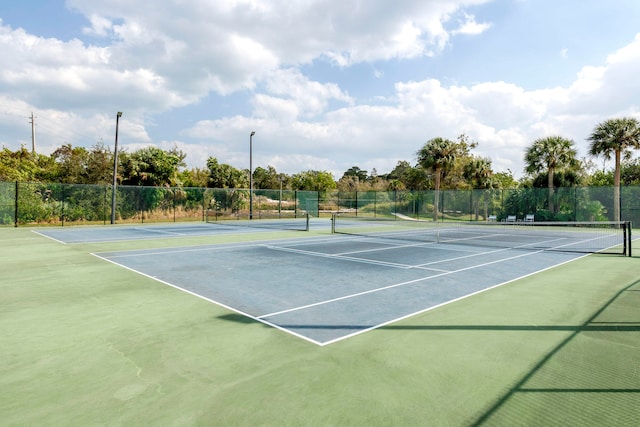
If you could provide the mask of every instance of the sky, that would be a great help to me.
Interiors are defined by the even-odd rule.
[[[587,156],[589,134],[598,123],[614,117],[640,117],[640,1],[632,0],[129,0],[26,0],[1,2],[0,13],[0,146],[13,150],[32,147],[31,114],[35,122],[36,151],[46,155],[65,144],[90,148],[100,142],[114,147],[117,111],[124,113],[118,122],[118,147],[129,152],[148,146],[184,151],[188,168],[205,168],[209,156],[240,169],[268,166],[289,175],[308,170],[329,171],[338,179],[353,165],[370,173],[387,174],[401,161],[416,162],[416,153],[429,139],[440,137],[456,140],[461,133],[479,144],[473,154],[491,159],[494,171],[523,176],[525,150],[535,139],[557,135],[574,140],[580,157]],[[611,167],[597,159],[599,166]]]

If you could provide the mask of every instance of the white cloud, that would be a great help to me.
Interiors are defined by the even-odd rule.
[[[461,24],[459,28],[453,31],[453,34],[476,35],[481,34],[491,28],[491,23],[480,23],[476,22],[475,17],[471,15],[464,13],[465,20]]]
[[[603,66],[599,67],[591,66],[586,66],[579,73],[576,80],[572,83],[571,90],[577,94],[590,94],[595,92],[601,88],[604,74],[608,70]]]
[[[259,118],[270,119],[274,120],[280,123],[289,124],[296,120],[300,114],[300,109],[294,100],[281,98],[262,94],[258,94],[253,97],[252,103],[254,108],[254,116]]]
[[[312,117],[325,111],[330,101],[333,100],[349,104],[353,103],[352,98],[335,84],[329,83],[324,84],[310,80],[297,69],[289,68],[276,71],[267,78],[266,85],[266,91],[273,95],[290,99],[296,106],[299,115],[308,117]]]
[[[406,1],[401,6],[384,1],[344,2],[340,0],[297,2],[278,0],[266,3],[247,0],[225,1],[198,0],[187,3],[176,0],[167,0],[150,5],[146,2],[69,0],[66,5],[75,12],[84,15],[90,24],[81,30],[88,36],[87,41],[73,40],[66,42],[29,35],[23,30],[0,25],[0,46],[2,50],[0,84],[33,105],[48,108],[92,108],[96,111],[118,109],[117,104],[127,104],[129,110],[144,114],[167,111],[197,102],[213,91],[224,96],[242,90],[253,90],[263,82],[273,86],[276,78],[306,64],[328,58],[343,67],[365,61],[382,61],[392,58],[412,58],[437,53],[443,48],[450,36],[442,24],[464,6],[481,3],[488,0],[464,0],[444,2]],[[304,103],[301,96],[286,97],[295,100],[298,113],[306,116],[316,114],[332,101],[350,102],[349,95],[335,85],[308,84],[305,89],[312,94]],[[92,45],[93,40],[103,45]]]
[[[500,81],[480,83],[473,85],[444,85],[437,79],[396,83],[394,96],[384,99],[384,105],[363,105],[349,103],[337,109],[328,108],[326,103],[312,111],[318,116],[310,120],[299,112],[295,98],[314,85],[293,70],[281,74],[268,89],[277,94],[294,94],[289,98],[270,97],[286,104],[290,110],[286,120],[275,112],[283,110],[282,105],[261,103],[261,111],[253,114],[261,118],[259,139],[263,152],[258,156],[263,165],[272,165],[287,172],[301,171],[311,163],[317,169],[326,164],[338,179],[344,171],[355,164],[366,170],[377,169],[379,173],[390,172],[399,160],[415,161],[415,153],[428,139],[438,136],[455,138],[462,133],[479,142],[476,154],[490,157],[496,170],[510,170],[517,176],[522,175],[524,150],[535,138],[559,134],[575,140],[581,156],[586,156],[586,136],[597,123],[607,118],[600,113],[602,103],[612,104],[611,113],[640,115],[636,104],[635,110],[619,100],[622,95],[613,90],[622,71],[629,75],[640,71],[635,42],[610,56],[606,65],[584,67],[576,76],[574,83],[568,86],[537,90],[527,90],[514,84]],[[215,122],[218,129],[248,129],[251,118],[222,119]],[[332,93],[339,97],[342,92],[319,85],[319,94]],[[639,98],[640,90],[637,86],[624,96]],[[240,159],[247,156],[240,151],[234,157]],[[268,96],[259,94],[255,99]]]
[[[400,160],[414,161],[417,148],[434,136],[454,138],[463,132],[480,142],[478,154],[492,157],[496,170],[508,169],[520,174],[524,147],[534,139],[555,132],[574,139],[584,149],[584,137],[597,122],[618,114],[639,115],[640,89],[635,81],[640,69],[640,37],[609,55],[605,63],[585,64],[571,84],[533,91],[508,80],[508,72],[492,81],[459,84],[425,66],[392,85],[394,71],[386,67],[389,59],[400,68],[426,64],[412,59],[439,55],[459,35],[477,35],[500,30],[488,22],[481,22],[464,10],[485,0],[387,2],[383,0],[362,2],[337,0],[294,2],[286,0],[263,2],[248,0],[222,1],[209,0],[142,2],[67,0],[67,5],[87,17],[86,40],[64,41],[37,36],[0,24],[0,102],[3,106],[0,123],[17,136],[13,141],[28,142],[29,134],[24,128],[27,114],[33,110],[42,118],[38,131],[52,148],[66,142],[113,140],[114,111],[125,110],[126,121],[120,129],[126,144],[155,144],[170,148],[174,143],[186,151],[191,165],[203,167],[209,155],[239,167],[247,167],[248,132],[257,131],[255,161],[291,174],[305,169],[330,169],[338,177],[353,164],[385,174]],[[146,130],[155,113],[173,111],[189,105],[191,113],[212,91],[222,96],[234,93],[246,96],[250,112],[242,106],[221,117],[200,112],[174,142],[170,135],[153,142]],[[317,72],[316,64],[332,69],[329,76],[356,69],[358,64],[376,79],[372,92],[358,98],[348,86],[343,87]]]
[[[110,20],[98,15],[93,14],[88,17],[92,26],[83,28],[83,33],[89,35],[95,35],[101,37],[105,37],[111,34],[113,28],[112,23]]]

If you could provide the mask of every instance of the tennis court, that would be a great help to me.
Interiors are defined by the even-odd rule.
[[[603,239],[599,233],[595,238],[590,229],[585,232],[571,232],[571,239],[552,237],[544,230],[527,229],[526,243],[495,248],[496,240],[502,243],[507,237],[490,227],[484,230],[473,230],[473,237],[456,238],[455,245],[440,244],[433,241],[415,242],[416,230],[409,237],[404,233],[389,239],[389,231],[374,231],[373,236],[345,235],[250,243],[97,253],[96,256],[200,297],[319,345],[326,345],[388,324],[576,259],[585,255],[565,249]],[[438,229],[442,236],[451,232],[446,226]],[[603,244],[608,245],[614,241],[608,236]]]
[[[482,233],[493,244],[480,245],[473,229],[453,232],[416,230],[391,238],[378,225],[362,221],[345,227],[323,218],[307,233],[236,227],[229,230],[214,224],[161,224],[138,226],[0,229],[1,317],[0,413],[6,425],[447,425],[482,426],[523,425],[635,426],[639,417],[640,270],[635,239],[633,257],[606,254],[590,256],[566,248],[579,245],[562,234],[537,231],[538,238],[520,237],[515,248],[499,247],[505,232]],[[555,240],[556,247],[538,248],[547,240]]]
[[[319,227],[323,226],[323,221],[316,219],[310,221],[308,215],[296,219],[251,221],[243,220],[230,220],[218,222],[196,223],[174,223],[166,224],[126,225],[107,227],[102,226],[96,227],[62,227],[32,231],[64,244],[93,243],[106,242],[179,238],[222,235],[249,234],[279,230],[288,230],[307,231],[312,227]]]

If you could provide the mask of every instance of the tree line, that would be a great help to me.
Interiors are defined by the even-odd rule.
[[[253,172],[254,189],[369,191],[497,189],[520,188],[549,188],[548,211],[555,211],[553,193],[555,187],[590,186],[614,186],[614,199],[619,200],[619,185],[640,185],[640,159],[632,159],[632,150],[640,147],[640,126],[637,119],[626,117],[607,120],[595,126],[589,137],[589,158],[578,159],[574,141],[557,135],[537,139],[530,144],[524,154],[525,174],[520,180],[515,180],[511,171],[497,172],[493,170],[491,159],[472,154],[478,144],[463,133],[454,140],[440,137],[432,138],[416,151],[416,162],[399,161],[393,170],[386,174],[378,174],[375,169],[369,172],[353,165],[338,180],[328,171],[309,170],[289,175],[279,172],[272,166],[255,168]],[[168,187],[249,188],[249,170],[222,163],[216,157],[209,157],[205,168],[186,168],[186,154],[177,148],[165,150],[155,147],[145,147],[130,153],[125,150],[118,154],[118,185]],[[50,155],[34,154],[23,147],[15,151],[4,148],[0,153],[0,181],[41,182],[54,182],[76,184],[110,184],[113,178],[113,151],[100,141],[90,148],[64,144]],[[596,167],[596,158],[613,161],[613,168]]]

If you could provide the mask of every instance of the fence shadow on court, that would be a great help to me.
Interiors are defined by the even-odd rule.
[[[615,333],[640,331],[640,317],[634,321],[598,321],[599,318],[606,318],[605,313],[615,303],[624,303],[625,298],[634,299],[635,293],[640,291],[640,280],[636,280],[619,291],[581,325],[570,327],[563,326],[557,327],[531,327],[531,330],[563,330],[573,332],[547,353],[525,374],[517,381],[491,406],[470,425],[478,426],[486,423],[501,411],[515,413],[518,409],[509,411],[507,407],[516,395],[527,397],[543,393],[549,393],[556,399],[561,394],[590,394],[592,399],[598,399],[598,396],[614,394],[619,395],[633,395],[635,399],[640,390],[637,386],[637,381],[628,380],[637,387],[618,387],[614,385],[610,387],[566,387],[561,384],[552,384],[548,387],[531,387],[527,385],[538,373],[582,334],[588,332],[608,332]],[[633,301],[625,307],[625,314],[629,312],[635,312],[637,317],[638,311],[632,309]],[[497,418],[509,419],[508,415]],[[613,378],[614,383],[620,378]],[[629,373],[631,377],[638,374]],[[515,405],[519,407],[524,405]]]
[[[602,352],[598,356],[589,354],[589,348],[584,349],[583,334],[605,333],[596,337],[600,340],[615,347],[606,347],[605,360],[593,360],[589,368],[598,371],[602,365],[616,362],[614,353],[624,347],[634,359],[634,345],[630,345],[618,334],[640,332],[640,311],[638,305],[640,290],[640,279],[621,289],[583,323],[579,325],[411,325],[393,324],[380,327],[379,330],[470,331],[549,331],[570,332],[567,336],[539,359],[522,377],[518,378],[475,419],[469,421],[472,426],[518,422],[526,424],[523,414],[538,406],[536,417],[541,413],[548,417],[565,416],[569,413],[588,413],[592,406],[604,406],[626,426],[625,419],[640,416],[640,409],[628,403],[637,400],[640,394],[636,373],[628,372],[626,377],[621,376],[619,370],[598,374],[596,385],[584,386],[592,380],[593,371],[581,365],[574,366],[566,363],[577,350],[569,347],[572,343],[584,352],[583,359],[602,357]],[[371,325],[279,325],[285,328],[367,329]],[[578,401],[578,408],[559,408],[548,409],[540,402],[563,401],[563,397],[572,402]],[[260,323],[256,320],[240,314],[234,313],[218,317],[224,320],[243,324]],[[540,374],[547,370],[562,370],[564,381]],[[622,366],[622,369],[634,370],[633,366]],[[566,379],[575,380],[572,384],[567,383]],[[632,342],[635,337],[629,336]],[[537,375],[546,379],[540,380]],[[622,314],[624,319],[617,317]]]

